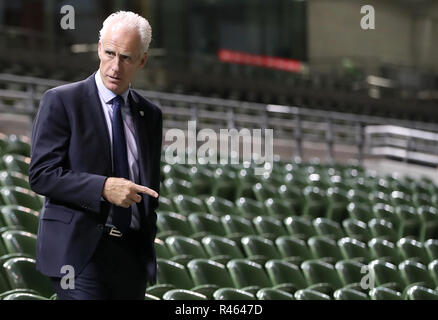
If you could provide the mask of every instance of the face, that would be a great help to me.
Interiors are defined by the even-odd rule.
[[[135,31],[127,29],[117,24],[117,22],[109,27],[104,37],[98,44],[98,53],[100,61],[100,72],[103,82],[106,87],[117,95],[122,93],[128,89],[130,83],[135,76],[136,71],[143,67],[146,62],[147,57],[146,53],[141,54],[141,39],[139,34]],[[118,28],[112,28],[115,24]]]

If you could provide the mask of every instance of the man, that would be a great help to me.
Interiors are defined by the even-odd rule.
[[[33,126],[29,178],[32,190],[46,197],[40,220],[37,242],[37,269],[52,279],[58,299],[144,299],[146,282],[154,283],[156,278],[156,260],[154,248],[156,229],[156,213],[160,176],[160,160],[162,137],[162,115],[160,109],[130,88],[130,83],[137,71],[145,65],[151,36],[151,28],[147,20],[131,12],[121,11],[111,15],[104,21],[98,45],[100,64],[99,70],[85,80],[51,89],[44,94]],[[62,276],[71,276],[72,269],[75,277],[73,282]]]

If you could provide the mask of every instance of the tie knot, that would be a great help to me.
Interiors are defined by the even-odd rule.
[[[113,98],[113,102],[114,106],[122,106],[124,105],[124,101],[122,97],[119,95],[117,95],[117,96]]]

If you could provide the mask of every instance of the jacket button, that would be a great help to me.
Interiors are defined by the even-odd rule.
[[[103,230],[103,224],[98,224],[97,227],[102,230]]]

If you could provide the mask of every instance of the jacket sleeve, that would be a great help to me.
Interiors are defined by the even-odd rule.
[[[101,197],[104,184],[107,177],[83,172],[76,172],[71,169],[69,163],[69,143],[71,135],[71,128],[68,113],[58,93],[54,90],[49,90],[44,95],[40,104],[39,110],[34,121],[32,132],[31,153],[31,160],[29,170],[29,180],[31,189],[37,193],[56,201],[61,202],[96,212],[100,212]]]

